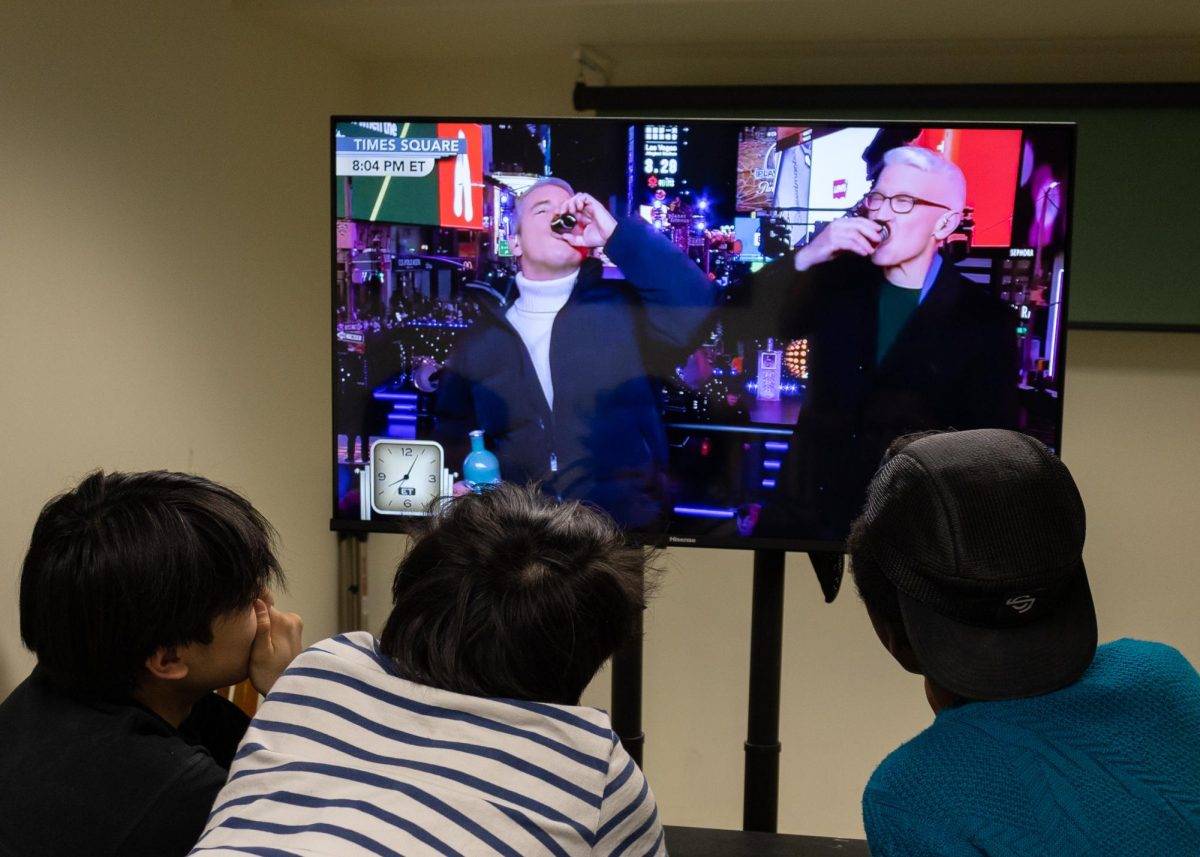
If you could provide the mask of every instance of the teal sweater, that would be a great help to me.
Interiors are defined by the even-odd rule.
[[[1200,855],[1200,675],[1177,650],[1162,644],[1125,639],[1099,647],[1091,667],[1077,683],[1056,692],[1026,699],[969,703],[941,711],[931,726],[889,755],[872,775],[863,797],[864,825],[874,857],[960,857],[1032,855],[1114,857]]]

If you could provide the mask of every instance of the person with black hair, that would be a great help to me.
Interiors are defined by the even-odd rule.
[[[200,833],[248,722],[246,715],[212,691],[248,679],[265,694],[300,648],[301,617],[275,609],[269,586],[283,583],[271,526],[245,498],[200,476],[166,472],[94,474],[45,506],[36,522],[20,579],[20,631],[23,642],[38,658],[33,672],[0,706],[0,854],[76,857],[80,855],[185,855]]]
[[[924,677],[926,697],[935,714],[934,724],[890,754],[877,768],[863,793],[863,816],[871,852],[875,857],[1047,854],[1125,857],[1136,854],[1200,854],[1200,676],[1179,651],[1159,643],[1123,639],[1097,647],[1097,621],[1082,557],[1086,519],[1082,500],[1067,467],[1035,439],[1013,431],[981,430],[908,436],[894,442],[868,490],[865,510],[852,526],[848,546],[853,577],[879,639],[902,667]]]
[[[506,484],[454,499],[416,538],[395,573],[393,608],[379,641],[366,632],[346,633],[317,644],[297,658],[259,709],[194,854],[210,855],[258,853],[441,855],[445,854],[564,855],[666,854],[656,804],[641,771],[622,747],[605,712],[579,705],[580,694],[601,666],[632,634],[645,603],[645,553],[627,542],[609,516],[575,502],[558,503],[533,486]]]

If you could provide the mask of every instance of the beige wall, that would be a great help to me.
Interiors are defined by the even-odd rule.
[[[328,115],[339,109],[359,109],[360,77],[330,51],[265,31],[220,3],[107,3],[7,4],[0,39],[0,278],[4,312],[0,352],[0,694],[19,682],[31,664],[17,637],[16,576],[40,504],[91,469],[183,469],[201,472],[242,490],[279,528],[292,587],[281,602],[304,609],[311,634],[333,632],[335,623],[334,542],[328,531],[328,143]]]
[[[27,4],[6,15],[0,45],[0,279],[6,323],[0,342],[0,469],[6,488],[0,500],[0,695],[20,681],[31,665],[17,638],[16,581],[29,530],[42,502],[94,467],[192,469],[243,490],[279,526],[292,585],[286,604],[305,613],[310,642],[335,630],[334,538],[328,531],[327,115],[337,111],[568,114],[574,70],[565,45],[560,53],[432,72],[393,66],[365,68],[309,42],[275,33],[222,2],[190,4]],[[1092,517],[1087,555],[1106,638],[1127,634],[1168,640],[1200,662],[1200,627],[1192,618],[1200,593],[1195,574],[1200,532],[1191,520],[1200,503],[1200,461],[1190,436],[1200,421],[1200,336],[1074,333],[1069,344],[1065,458],[1080,481]],[[648,771],[668,824],[739,827],[750,594],[750,558],[734,552],[676,550],[669,554],[665,588],[647,618],[645,716]],[[861,836],[857,797],[875,761],[930,720],[917,682],[894,666],[876,642],[851,591],[825,606],[803,557],[791,557],[788,567],[783,698],[781,830],[813,834]],[[387,612],[390,572],[403,540],[371,537],[370,627],[377,628]],[[647,80],[634,68],[618,82],[737,82],[692,58]],[[588,691],[587,702],[608,704],[604,678]],[[842,65],[828,57],[826,80]]]

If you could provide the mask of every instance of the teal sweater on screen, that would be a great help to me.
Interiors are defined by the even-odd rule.
[[[1163,644],[1125,639],[1098,647],[1093,663],[1078,682],[1062,690],[1028,699],[967,703],[939,712],[931,726],[889,755],[873,774],[863,795],[864,825],[874,857],[1007,857],[1041,855],[1200,857],[1200,675],[1177,650]]]

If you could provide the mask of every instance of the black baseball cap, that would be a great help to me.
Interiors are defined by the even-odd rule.
[[[992,700],[1033,696],[1062,688],[1076,681],[1091,663],[1097,643],[1096,617],[1082,558],[1086,515],[1077,487],[1066,466],[1036,439],[997,428],[923,435],[904,445],[883,464],[870,485],[863,520],[863,545],[897,590],[906,633],[924,673],[944,688],[969,699]]]

